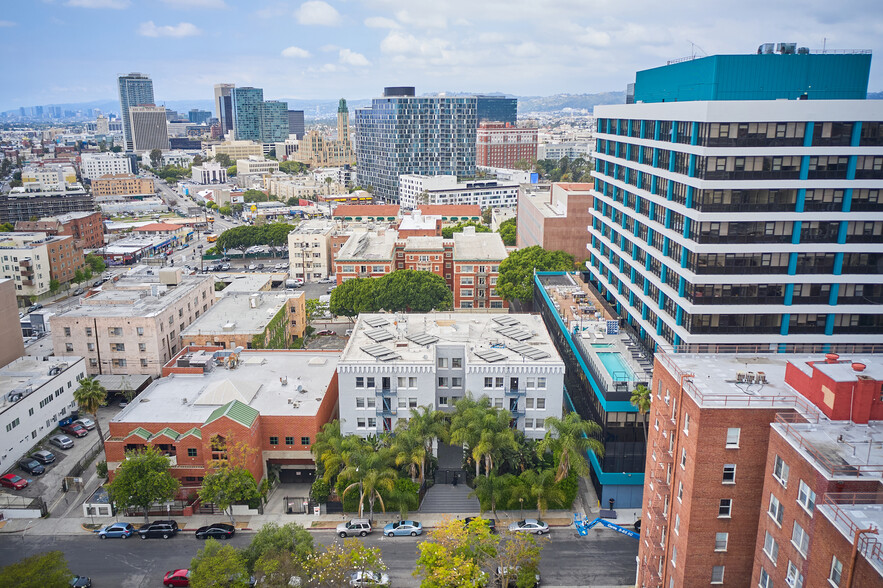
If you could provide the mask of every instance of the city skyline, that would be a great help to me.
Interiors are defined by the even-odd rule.
[[[676,13],[690,16],[673,19],[672,7],[642,1],[619,7],[603,1],[587,4],[565,0],[540,5],[483,3],[479,6],[450,2],[442,6],[424,2],[377,0],[349,3],[326,1],[245,3],[232,0],[74,0],[8,5],[0,24],[8,47],[27,44],[31,49],[20,57],[17,80],[0,89],[0,111],[38,104],[85,102],[115,96],[115,77],[129,71],[146,71],[155,82],[157,101],[212,98],[214,84],[227,81],[264,88],[266,95],[283,98],[373,98],[381,85],[416,85],[427,93],[450,91],[501,92],[519,96],[623,91],[635,72],[689,55],[751,53],[763,42],[792,42],[814,49],[880,49],[883,20],[870,0],[853,0],[834,7],[822,2],[762,4],[756,0],[711,7],[694,0],[679,2]],[[89,67],[57,68],[49,85],[43,73],[61,50],[72,63],[89,63]],[[883,68],[872,63],[869,91],[883,90]],[[70,35],[106,42],[113,50],[103,51],[93,43],[70,42]],[[225,49],[223,55],[210,48],[215,44]]]

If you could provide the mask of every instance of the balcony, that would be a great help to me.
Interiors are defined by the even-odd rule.
[[[397,412],[397,406],[378,406],[376,410],[377,417],[389,417],[396,416]]]
[[[23,259],[19,261],[19,267],[23,269],[32,267],[32,263],[30,259]]]
[[[511,388],[507,388],[504,392],[505,396],[514,397],[526,396],[526,390],[518,388],[516,389]]]
[[[524,417],[526,413],[525,414],[525,409],[516,407],[516,408],[509,409],[514,419],[515,418]]]
[[[377,387],[375,390],[375,395],[378,397],[392,397],[397,394],[397,390],[392,388],[388,388]]]
[[[31,279],[27,278],[22,280],[22,285],[25,286],[34,286],[35,284],[35,282]]]

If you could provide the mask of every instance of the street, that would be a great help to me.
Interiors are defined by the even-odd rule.
[[[72,572],[91,577],[96,587],[109,586],[132,588],[159,586],[163,575],[169,570],[189,567],[190,560],[204,544],[194,538],[192,532],[184,532],[170,540],[109,539],[104,541],[90,535],[53,537],[29,536],[26,531],[22,536],[0,535],[0,566],[5,566],[27,556],[46,551],[59,550],[65,554]],[[634,539],[608,531],[591,532],[589,536],[581,538],[570,528],[555,528],[546,538],[540,569],[543,586],[599,586],[630,585],[634,583],[638,543]],[[393,586],[416,586],[420,583],[413,576],[419,541],[408,537],[386,538],[376,533],[362,540],[369,546],[380,547]],[[338,539],[332,531],[313,531],[316,543],[329,544]],[[247,547],[252,534],[239,533],[229,543],[238,548]]]

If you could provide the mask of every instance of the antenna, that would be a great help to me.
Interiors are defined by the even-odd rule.
[[[688,39],[687,40],[691,45],[691,57],[694,58],[696,57],[696,53],[695,50],[698,49],[702,52],[703,55],[707,57],[708,56],[707,52],[698,45]]]

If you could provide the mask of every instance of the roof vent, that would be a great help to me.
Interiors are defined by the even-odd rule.
[[[858,362],[853,362],[851,366],[854,371],[858,372],[862,372],[866,369],[866,365],[862,363]]]
[[[825,359],[826,363],[837,363],[839,359],[839,355],[835,353],[828,353],[825,355]]]

